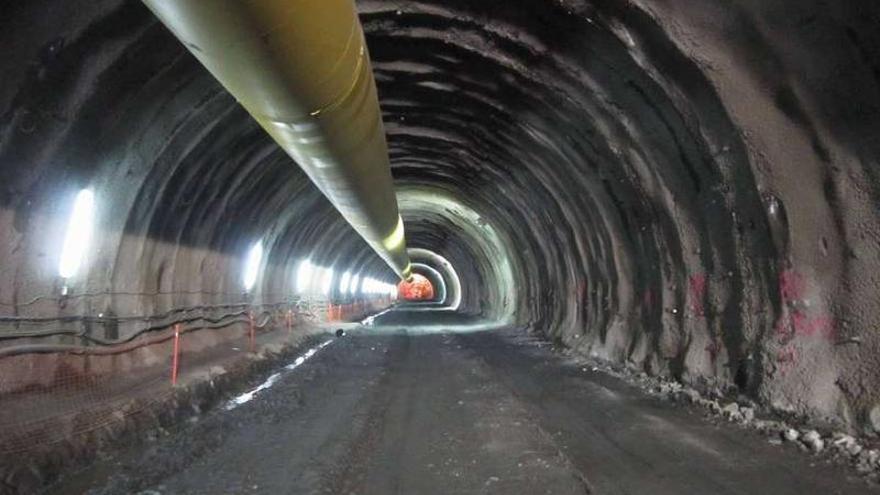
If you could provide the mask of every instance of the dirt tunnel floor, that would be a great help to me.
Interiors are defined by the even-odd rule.
[[[48,493],[143,494],[210,494],[243,493],[288,494],[649,494],[865,494],[875,490],[843,468],[829,465],[793,449],[770,445],[765,437],[730,426],[714,424],[695,411],[651,397],[618,379],[572,365],[540,343],[511,330],[454,333],[382,328],[380,319],[375,327],[355,330],[318,351],[294,370],[284,370],[272,386],[231,411],[221,407],[142,446],[96,463],[92,469],[66,479]],[[398,324],[408,319],[399,312],[386,316]]]

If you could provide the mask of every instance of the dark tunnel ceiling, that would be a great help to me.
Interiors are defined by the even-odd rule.
[[[876,2],[772,1],[437,1],[358,1],[374,65],[409,244],[445,255],[462,277],[462,309],[528,327],[586,353],[694,382],[730,384],[781,409],[862,424],[880,410],[877,191],[880,7]],[[0,252],[0,301],[23,301],[56,289],[53,274],[66,209],[75,190],[91,185],[99,198],[98,240],[84,285],[97,291],[186,290],[207,294],[238,291],[242,255],[253,240],[264,237],[271,261],[259,289],[266,294],[289,291],[292,267],[305,256],[320,264],[393,278],[290,161],[138,1],[35,1],[6,3],[0,33],[4,49],[0,141],[0,196],[4,237]],[[30,311],[52,312],[58,308],[35,306]]]

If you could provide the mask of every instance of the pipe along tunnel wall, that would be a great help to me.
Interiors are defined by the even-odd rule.
[[[521,326],[584,353],[696,384],[730,387],[781,410],[864,429],[880,429],[880,339],[878,182],[880,81],[880,4],[862,1],[580,0],[511,1],[424,0],[408,2],[358,1],[376,76],[409,247],[430,249],[450,261],[461,280],[461,311]],[[248,246],[262,237],[267,255],[250,302],[261,303],[293,291],[295,265],[306,256],[317,264],[393,280],[391,274],[282,151],[138,1],[8,1],[0,15],[3,83],[0,87],[0,301],[5,316],[0,332],[9,334],[22,328],[13,318],[45,318],[86,314],[151,315],[176,307],[223,303],[241,296],[241,274]],[[73,295],[93,294],[59,304],[58,258],[73,196],[86,186],[96,193],[95,233],[83,272],[68,282]]]

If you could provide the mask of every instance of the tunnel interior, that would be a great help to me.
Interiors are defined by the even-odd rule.
[[[880,152],[880,4],[866,2],[567,0],[541,1],[359,0],[359,9],[375,73],[398,199],[414,269],[434,286],[433,307],[540,336],[581,354],[702,387],[731,389],[779,410],[864,431],[880,429],[880,345],[878,163]],[[143,324],[187,308],[276,303],[298,293],[296,272],[304,261],[331,271],[323,294],[332,305],[352,300],[354,275],[386,286],[398,280],[287,156],[139,1],[127,0],[80,2],[35,0],[4,5],[0,137],[0,354],[16,354],[24,346],[70,344],[56,329],[85,320],[102,329],[96,340],[116,341],[131,336]],[[79,269],[63,278],[59,271],[70,220],[82,189],[93,194],[91,241]],[[259,243],[262,254],[249,284],[247,259]]]

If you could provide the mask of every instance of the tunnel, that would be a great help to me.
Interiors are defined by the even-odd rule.
[[[448,408],[494,397],[490,411],[514,415],[503,387],[549,387],[569,409],[554,416],[543,398],[521,414],[546,418],[539,435],[556,436],[555,420],[573,423],[570,448],[544,454],[549,493],[714,493],[695,481],[691,489],[646,474],[650,461],[587,453],[586,414],[606,405],[610,431],[635,418],[570,375],[575,372],[631,384],[615,393],[658,422],[652,430],[699,443],[706,419],[671,420],[683,408],[707,409],[728,428],[764,429],[783,445],[772,452],[763,438],[754,455],[801,474],[811,456],[836,456],[833,467],[788,479],[729,474],[728,493],[809,493],[858,471],[857,481],[840,481],[838,493],[868,493],[880,467],[880,176],[880,4],[862,0],[704,0],[356,0],[372,66],[394,187],[413,272],[433,286],[431,300],[409,303],[397,294],[398,274],[371,248],[305,173],[197,59],[143,3],[135,0],[29,0],[0,6],[0,113],[0,457],[0,493],[140,493],[309,493],[256,478],[225,485],[142,491],[164,483],[158,474],[111,481],[103,491],[79,491],[69,473],[89,471],[99,452],[188,423],[186,418],[222,411],[228,393],[273,373],[313,373],[333,356],[326,370],[396,365],[419,373],[435,353],[450,381],[376,377],[413,392],[405,400],[445,408],[434,395],[485,385]],[[337,479],[320,478],[331,493],[544,493],[496,465],[498,474],[462,466],[445,492],[422,477],[400,478],[364,460],[388,443],[388,424],[366,419]],[[353,393],[367,371],[309,395]],[[634,390],[642,384],[647,398],[659,387],[677,400],[646,404]],[[552,440],[513,435],[519,453]],[[498,440],[458,452],[478,462]],[[459,372],[486,368],[487,378],[452,383]],[[324,349],[316,338],[340,328],[347,333]],[[397,403],[371,403],[370,414],[393,415]],[[296,372],[277,364],[312,349]],[[397,442],[420,454],[419,435],[401,435]],[[174,473],[190,472],[185,461],[168,460]],[[569,491],[570,472],[578,472],[579,488]],[[480,436],[463,433],[461,450]],[[486,491],[466,491],[465,478]],[[426,435],[443,422],[418,427]]]

